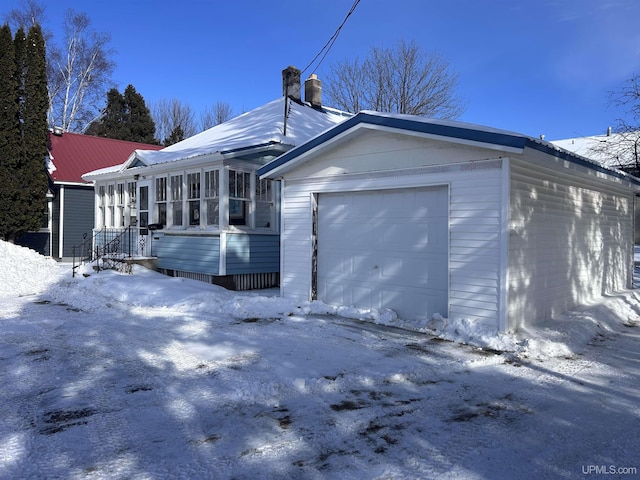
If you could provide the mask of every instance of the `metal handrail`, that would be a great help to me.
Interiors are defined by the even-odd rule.
[[[103,269],[116,268],[122,264],[124,258],[128,258],[135,254],[137,249],[133,248],[137,243],[137,228],[128,225],[123,231],[117,233],[110,231],[105,227],[94,234],[90,239],[86,239],[79,245],[73,247],[73,259],[72,276],[75,277],[76,269],[86,262],[96,262],[95,270],[99,271]],[[99,266],[102,259],[102,267]],[[102,236],[102,242],[99,241]]]

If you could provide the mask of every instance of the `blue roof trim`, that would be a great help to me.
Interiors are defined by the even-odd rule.
[[[241,147],[235,148],[236,149],[221,150],[219,154],[228,154],[246,151],[249,150],[268,147],[278,144],[279,145],[282,143],[275,141],[271,141],[259,144]]]
[[[593,170],[602,173],[618,178],[626,180],[635,185],[640,185],[640,178],[631,175],[619,170],[609,168],[605,166],[581,156],[572,153],[568,151],[559,149],[549,144],[542,143],[532,138],[528,138],[526,146],[530,148],[541,152]]]
[[[462,124],[458,126],[439,123],[433,123],[399,117],[378,115],[361,112],[299,146],[283,154],[257,171],[260,177],[304,154],[361,123],[434,135],[521,149],[528,147],[546,154],[563,159],[602,173],[626,180],[636,185],[640,185],[640,179],[620,171],[608,168],[585,158],[564,150],[560,150],[548,144],[523,135],[513,133],[467,128]]]
[[[441,136],[449,137],[516,148],[524,148],[526,141],[526,137],[504,133],[472,129],[461,126],[457,126],[425,122],[403,118],[382,116],[361,112],[318,136],[284,154],[258,170],[258,175],[263,175],[283,165],[329,140],[362,123]]]

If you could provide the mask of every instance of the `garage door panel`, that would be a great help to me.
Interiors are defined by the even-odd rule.
[[[360,308],[391,308],[404,318],[425,318],[436,312],[446,314],[448,301],[448,187],[426,187],[412,189],[321,194],[318,203],[318,298],[330,304],[354,306]]]

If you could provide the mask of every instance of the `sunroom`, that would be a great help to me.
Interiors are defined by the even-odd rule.
[[[262,288],[278,285],[280,266],[280,197],[278,181],[256,178],[256,170],[291,149],[349,118],[350,114],[321,106],[320,81],[313,74],[305,83],[305,102],[300,99],[300,71],[294,67],[288,67],[282,71],[283,96],[257,108],[161,150],[136,150],[125,163],[115,167],[89,172],[82,178],[94,182],[96,195],[94,244],[106,251],[106,245],[114,245],[123,254],[150,261],[156,269],[167,274],[211,282],[237,289]]]
[[[89,173],[84,177],[95,182],[96,201],[94,246],[152,264],[154,268],[166,274],[211,282],[238,289],[277,286],[279,269],[278,184],[271,180],[261,180],[256,177],[256,169],[280,153],[275,146],[264,146],[258,149],[202,155],[189,160],[171,161],[171,155],[154,155],[151,162],[150,152],[137,151],[125,165]]]

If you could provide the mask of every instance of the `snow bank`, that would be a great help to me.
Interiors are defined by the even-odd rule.
[[[80,269],[74,279],[69,270],[29,249],[0,241],[0,296],[39,294],[45,292],[51,300],[72,305],[85,311],[98,311],[106,307],[148,316],[170,312],[183,317],[213,311],[238,319],[264,319],[290,317],[337,316],[420,332],[456,342],[484,348],[513,353],[519,357],[536,359],[572,357],[584,350],[587,345],[604,337],[619,325],[640,326],[636,311],[640,311],[640,292],[635,290],[609,296],[582,308],[571,311],[552,321],[524,329],[516,334],[498,334],[495,330],[464,319],[453,321],[436,314],[429,321],[411,322],[402,320],[391,310],[372,310],[333,306],[318,301],[298,302],[279,297],[277,290],[246,292],[233,292],[218,286],[183,278],[172,278],[136,265],[131,275],[108,270],[96,274],[89,265]]]
[[[30,249],[12,244],[4,241],[0,241],[0,296],[21,296],[40,293],[57,280],[59,272],[59,266],[56,261],[47,258]]]

